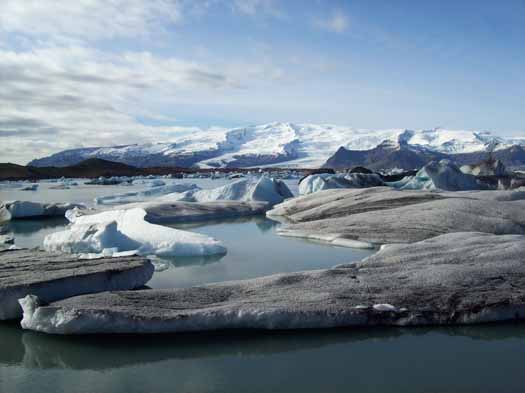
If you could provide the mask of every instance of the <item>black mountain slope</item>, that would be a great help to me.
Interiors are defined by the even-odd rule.
[[[348,150],[342,147],[332,156],[331,156],[323,166],[336,169],[348,168],[358,166],[363,166],[374,170],[394,168],[398,168],[406,170],[410,170],[422,167],[427,163],[432,160],[447,158],[445,154],[430,151],[403,144],[393,144],[386,141],[372,149],[362,151],[352,150]]]
[[[494,159],[499,159],[508,168],[516,168],[525,167],[525,150],[522,146],[516,145],[490,153],[486,152],[477,152],[457,154],[447,154],[431,151],[427,149],[416,146],[404,144],[394,144],[386,141],[372,149],[360,151],[346,149],[342,147],[326,161],[323,167],[337,169],[351,168],[357,166],[364,166],[374,170],[398,168],[406,170],[416,169],[421,167],[432,160],[449,159],[459,165],[470,164],[475,164],[487,159],[491,153]]]

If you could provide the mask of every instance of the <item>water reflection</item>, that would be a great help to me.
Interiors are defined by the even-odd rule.
[[[482,342],[501,342],[509,340],[519,340],[523,348],[523,340],[525,336],[525,324],[515,324],[438,328],[393,328],[347,329],[269,332],[251,331],[218,332],[198,334],[160,335],[82,336],[53,336],[21,330],[16,323],[0,324],[0,339],[2,346],[0,353],[0,366],[20,365],[26,368],[43,368],[104,370],[158,362],[173,359],[196,359],[215,358],[227,356],[242,357],[262,356],[267,357],[279,354],[318,350],[324,347],[337,345],[351,352],[354,344],[369,344],[371,351],[374,343],[419,343],[430,348],[447,337],[464,339],[459,341],[450,340],[448,345],[475,341]],[[431,353],[426,354],[422,351],[421,358],[432,357]],[[386,359],[376,358],[378,365]],[[413,351],[417,348],[410,347],[406,351]]]
[[[174,223],[166,226],[168,226],[179,229],[183,229],[188,230],[205,227],[221,225],[236,225],[240,224],[253,223],[262,233],[267,232],[275,228],[280,225],[278,222],[271,220],[267,218],[263,215],[254,215],[256,216],[251,216],[231,218],[227,218],[211,220],[199,221],[184,223]]]
[[[218,254],[216,255],[201,256],[189,257],[164,257],[160,258],[154,257],[150,257],[153,263],[158,266],[165,265],[165,266],[162,270],[170,268],[184,267],[191,266],[203,266],[217,262],[221,261],[227,254]]]
[[[361,259],[371,254],[371,250],[356,250],[347,248],[331,246],[301,239],[281,237],[274,230],[279,224],[260,216],[200,223],[177,225],[176,228],[187,229],[210,236],[221,241],[227,250],[227,254],[216,259],[210,258],[176,258],[159,265],[161,271],[157,271],[149,284],[155,288],[178,288],[223,281],[253,278],[283,272],[290,272],[331,267],[340,263],[346,263]]]
[[[31,219],[20,219],[4,222],[6,223],[1,224],[7,231],[12,232],[16,235],[30,235],[36,233],[40,231],[49,229],[58,230],[65,226],[69,223],[67,219],[63,217],[52,217],[54,218]]]

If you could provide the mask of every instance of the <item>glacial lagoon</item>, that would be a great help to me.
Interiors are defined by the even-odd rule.
[[[17,323],[1,323],[0,328],[0,392],[38,392],[42,391],[67,392],[73,386],[79,392],[137,392],[146,390],[158,392],[232,392],[236,391],[329,392],[357,391],[362,392],[522,392],[524,386],[525,325],[512,324],[442,328],[402,328],[345,329],[284,332],[240,332],[146,336],[91,336],[69,337],[53,336],[21,330]],[[185,287],[200,284],[262,276],[274,273],[324,268],[366,257],[371,251],[335,247],[299,239],[279,237],[275,231],[279,224],[262,217],[175,226],[219,238],[229,250],[222,258],[180,258],[155,261],[158,270],[148,285],[153,288]],[[50,190],[50,183],[42,183],[36,192],[0,188],[0,200],[21,199],[48,202],[78,202],[91,203],[94,197],[144,189],[146,185],[124,186],[73,186],[68,190]],[[68,224],[65,219],[19,220],[6,224],[14,234],[18,245],[24,247],[40,246],[46,234],[61,230]],[[226,180],[186,179],[203,187],[214,187],[224,184]]]

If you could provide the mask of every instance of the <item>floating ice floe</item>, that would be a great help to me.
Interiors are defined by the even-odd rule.
[[[91,185],[110,185],[125,184],[129,184],[133,180],[129,177],[125,176],[115,176],[111,177],[101,177],[94,179],[90,180],[84,184]]]
[[[165,186],[166,184],[163,180],[157,179],[135,179],[130,183],[133,185],[148,185],[151,187],[156,187]]]
[[[7,221],[12,219],[27,218],[54,217],[52,216],[65,216],[66,211],[76,208],[81,209],[85,208],[85,206],[81,204],[71,203],[43,203],[24,201],[10,201],[6,202],[0,202],[0,221]]]
[[[196,184],[172,184],[170,185],[164,185],[152,186],[152,188],[143,191],[131,192],[122,194],[99,197],[95,198],[95,203],[103,205],[112,204],[120,204],[144,201],[144,200],[155,197],[176,193],[181,193],[189,191],[201,190]]]
[[[480,191],[442,192],[415,190],[401,191],[384,187],[349,190],[327,190],[292,199],[274,207],[267,215],[287,223],[276,231],[281,235],[320,240],[334,244],[352,246],[376,245],[396,243],[408,243],[422,240],[446,233],[466,231],[476,231],[497,234],[525,234],[525,206],[524,195],[519,191]]]
[[[65,184],[56,184],[58,185],[50,186],[49,189],[52,190],[65,190],[70,189],[70,186],[69,186]]]
[[[3,251],[17,248],[14,244],[15,240],[14,236],[12,233],[8,233],[4,232],[2,227],[0,225],[0,251]]]
[[[7,233],[5,234],[0,232],[0,245],[4,245],[8,244],[10,245],[14,244],[14,239],[15,241],[14,235],[11,233]]]
[[[30,294],[38,296],[43,302],[50,302],[78,295],[105,291],[131,289],[143,286],[151,279],[154,269],[152,263],[145,258],[137,257],[129,257],[109,260],[103,259],[88,261],[81,261],[70,255],[57,255],[35,250],[2,251],[0,261],[0,320],[22,317],[22,311],[17,300]]]
[[[17,181],[4,181],[0,182],[0,190],[3,189],[20,189],[23,185],[24,183]]]
[[[379,175],[375,174],[353,173],[344,175],[340,174],[331,174],[325,173],[323,174],[309,175],[300,182],[299,189],[299,195],[305,195],[327,189],[352,188],[362,188],[382,186],[385,184]]]
[[[185,256],[200,256],[222,254],[226,254],[226,248],[218,241],[208,236],[149,223],[144,219],[147,213],[143,208],[133,208],[125,210],[112,210],[90,215],[76,215],[74,211],[68,213],[68,219],[73,222],[66,230],[48,235],[44,240],[44,248],[49,251],[55,251],[82,254],[86,254],[87,257],[93,257],[98,254],[106,256],[113,255],[122,255],[118,253],[133,251],[140,255],[156,255],[160,257]]]
[[[59,179],[52,179],[45,181],[51,183],[56,183],[56,185],[50,186],[49,189],[54,190],[62,190],[69,189],[73,186],[79,186],[78,182],[73,180],[74,179],[66,178],[63,177]]]
[[[419,170],[414,177],[407,177],[397,182],[387,183],[391,186],[403,190],[442,190],[446,191],[477,190],[487,188],[477,182],[476,177],[470,174],[464,173],[453,163],[449,160],[432,161]]]
[[[162,224],[185,223],[191,222],[228,219],[264,214],[268,208],[267,204],[263,202],[235,201],[192,202],[179,201],[169,202],[157,202],[153,201],[136,204],[131,205],[143,208],[147,213],[145,218],[149,223]],[[123,205],[122,208],[128,208],[130,205]]]
[[[22,191],[37,191],[39,186],[38,184],[31,184],[26,186],[25,186],[20,189]]]
[[[286,199],[294,196],[283,181],[263,176],[258,179],[242,179],[234,182],[214,189],[192,190],[179,194],[169,194],[160,199],[166,201],[206,202],[234,200],[239,201],[245,201],[264,202],[271,206],[284,201]]]
[[[252,279],[179,289],[108,292],[74,297],[49,304],[40,304],[39,299],[29,296],[20,301],[23,308],[22,328],[56,334],[132,333],[188,332],[228,329],[288,329],[327,328],[351,326],[405,326],[471,324],[525,319],[525,235],[495,235],[471,232],[447,234],[413,244],[392,246],[361,261],[346,267],[280,274]]]

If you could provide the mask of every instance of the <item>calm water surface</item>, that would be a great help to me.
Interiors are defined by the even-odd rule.
[[[348,329],[317,331],[273,332],[247,332],[145,336],[114,336],[62,337],[22,331],[16,323],[0,323],[0,393],[21,392],[123,392],[452,392],[525,392],[525,326],[520,324],[426,329]],[[297,239],[281,238],[275,232],[277,224],[262,217],[176,227],[207,234],[221,240],[229,251],[223,258],[182,258],[158,261],[162,271],[156,272],[149,285],[156,288],[181,287],[212,282],[255,277],[274,273],[321,268],[363,258],[371,252],[329,246]],[[54,202],[59,201],[90,202],[94,197],[143,189],[147,186],[80,186],[71,190],[48,190],[45,184],[36,192],[0,189],[0,199],[19,199]],[[16,221],[6,224],[16,237],[17,244],[26,247],[39,246],[46,235],[64,228],[68,223],[63,219]],[[226,181],[190,180],[206,187],[221,185]]]
[[[381,392],[418,393],[505,392],[520,393],[524,391],[525,330],[519,325],[509,325],[428,329],[386,329],[276,332],[272,334],[261,332],[248,332],[134,337],[60,337],[22,331],[17,326],[2,324],[0,328],[2,347],[0,354],[0,392],[111,392],[115,393],[150,392]]]

